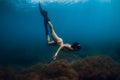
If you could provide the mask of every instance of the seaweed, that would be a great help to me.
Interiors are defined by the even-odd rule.
[[[26,68],[18,68],[4,67],[0,67],[0,80],[120,80],[120,64],[115,61],[110,57],[104,56],[90,56],[85,58],[72,62],[71,63],[64,60],[59,60],[53,61],[48,64],[43,64],[39,63],[30,67]]]
[[[45,73],[45,75],[49,78],[57,78],[57,77],[66,79],[67,78],[70,80],[76,80],[77,76],[77,72],[71,67],[69,63],[63,60],[59,60],[59,61],[52,62],[44,69]]]
[[[99,56],[94,56],[92,57],[88,57],[80,61],[76,62],[72,65],[74,69],[78,72],[79,78],[79,79],[88,80],[92,79],[93,80],[115,80],[117,76],[118,77],[120,74],[120,64],[119,64],[114,61],[109,57]]]

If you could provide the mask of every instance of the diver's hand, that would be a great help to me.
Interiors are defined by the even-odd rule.
[[[52,58],[54,59],[52,60],[56,60],[57,55],[56,57],[55,54]]]

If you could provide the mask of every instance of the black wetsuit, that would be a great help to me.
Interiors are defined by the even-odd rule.
[[[43,10],[39,2],[39,6],[40,12],[44,18],[44,23],[46,35],[48,35],[48,21],[50,21],[50,19],[49,19],[47,11]]]

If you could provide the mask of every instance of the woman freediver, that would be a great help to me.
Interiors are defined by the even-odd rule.
[[[72,43],[74,44],[70,44],[66,43],[68,44],[63,43],[63,39],[61,38],[56,34],[52,24],[48,16],[48,15],[47,11],[43,10],[39,1],[39,6],[40,12],[42,15],[44,19],[44,25],[46,34],[47,40],[48,45],[58,45],[59,47],[57,51],[55,53],[53,57],[53,60],[55,60],[57,56],[60,51],[66,49],[70,51],[79,50],[81,49],[80,43],[76,42]],[[51,35],[53,39],[53,41],[50,40],[50,37],[48,31],[48,27],[49,25]]]

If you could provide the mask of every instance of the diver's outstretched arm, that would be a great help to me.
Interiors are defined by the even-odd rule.
[[[53,60],[55,60],[58,54],[64,46],[62,45],[61,45],[56,52],[53,57]]]

